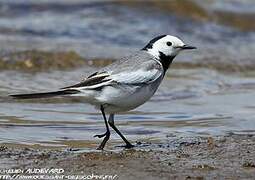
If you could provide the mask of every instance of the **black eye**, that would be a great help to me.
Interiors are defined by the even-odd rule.
[[[170,42],[165,43],[169,46],[171,46],[173,44]]]

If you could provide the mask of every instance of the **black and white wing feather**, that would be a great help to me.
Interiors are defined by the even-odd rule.
[[[112,80],[108,78],[110,75],[109,73],[105,72],[97,72],[89,76],[85,79],[79,83],[77,84],[62,88],[63,89],[81,89],[85,88],[89,89],[98,88],[102,86],[111,82]]]
[[[123,71],[120,71],[120,69],[102,69],[102,71],[97,72],[91,75],[87,78],[81,82],[77,84],[63,88],[64,89],[76,89],[74,90],[97,89],[106,86],[116,85],[117,84],[122,85],[126,84],[127,85],[135,85],[148,84],[153,82],[162,76],[163,72],[163,68],[162,68],[161,64],[154,60],[149,60],[151,61],[146,61],[139,64],[139,68],[138,69],[136,65],[131,65],[128,67],[132,66],[133,68],[130,70],[123,69]]]

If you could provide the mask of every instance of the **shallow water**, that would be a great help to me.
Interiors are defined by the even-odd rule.
[[[149,6],[145,8],[130,6],[102,1],[77,1],[73,2],[63,1],[18,1],[0,1],[1,6],[0,11],[0,46],[3,55],[8,52],[29,49],[49,50],[53,51],[74,50],[86,58],[101,58],[106,59],[120,57],[143,47],[150,38],[156,35],[164,33],[178,35],[186,42],[199,47],[197,51],[186,53],[177,57],[175,63],[182,62],[178,67],[173,66],[156,94],[149,102],[133,111],[121,114],[116,116],[116,123],[122,132],[133,142],[137,141],[146,142],[160,141],[168,137],[185,136],[209,136],[230,133],[255,133],[255,119],[255,83],[254,72],[247,70],[255,68],[255,47],[254,43],[255,31],[244,31],[237,28],[210,21],[197,21],[186,18]],[[96,147],[101,140],[95,139],[93,135],[103,133],[105,129],[101,114],[91,106],[84,103],[79,99],[66,98],[62,99],[25,101],[14,101],[8,98],[7,94],[53,90],[75,83],[97,68],[93,67],[83,67],[67,71],[51,71],[27,73],[13,70],[0,72],[0,143],[62,147],[83,147],[87,148]],[[253,14],[252,1],[247,1],[248,5],[243,1],[234,1],[225,1],[222,7],[222,1],[198,2],[208,11],[218,10],[242,13],[246,11]],[[122,142],[116,134],[112,133],[112,145],[120,145]],[[191,62],[195,62],[199,66],[189,67]],[[220,71],[214,70],[213,65],[219,67]],[[232,67],[236,68],[234,72],[228,72]]]
[[[179,69],[170,71],[156,95],[149,102],[133,111],[122,114],[116,116],[116,123],[123,133],[133,142],[138,141],[146,142],[163,140],[168,137],[191,136],[195,136],[200,135],[204,136],[221,135],[227,133],[254,133],[255,125],[254,120],[255,116],[254,105],[255,90],[255,79],[248,77],[241,77],[233,75],[224,75],[212,70],[204,69]],[[68,98],[58,99],[47,101],[22,101],[2,100],[0,107],[0,139],[1,143],[52,146],[94,147],[99,140],[95,139],[93,135],[103,133],[105,129],[101,114],[91,106],[84,103],[80,100],[75,100]],[[84,70],[83,68],[72,72],[65,72],[37,73],[36,75],[20,73],[20,78],[14,77],[15,72],[6,72],[6,76],[8,80],[5,85],[6,89],[0,92],[4,95],[7,94],[6,90],[10,92],[25,92],[41,90],[49,90],[52,88],[62,87],[62,83],[58,81],[62,76],[65,82],[73,82]],[[19,88],[10,86],[19,82],[22,77],[24,84],[29,84],[29,88],[23,86]],[[111,142],[114,144],[121,144],[121,140],[117,135],[113,133]]]

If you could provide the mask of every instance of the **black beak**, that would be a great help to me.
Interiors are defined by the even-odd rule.
[[[183,46],[178,47],[184,50],[195,49],[198,49],[196,47],[187,45],[183,45],[185,46]]]

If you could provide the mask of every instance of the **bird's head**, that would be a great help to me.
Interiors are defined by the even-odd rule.
[[[184,50],[192,49],[196,49],[196,47],[187,45],[181,40],[178,38],[174,36],[168,35],[162,35],[157,37],[156,37],[149,42],[142,50],[144,50],[146,51],[155,57],[159,59],[161,59],[161,56],[168,57],[172,59],[173,58],[180,52]]]

